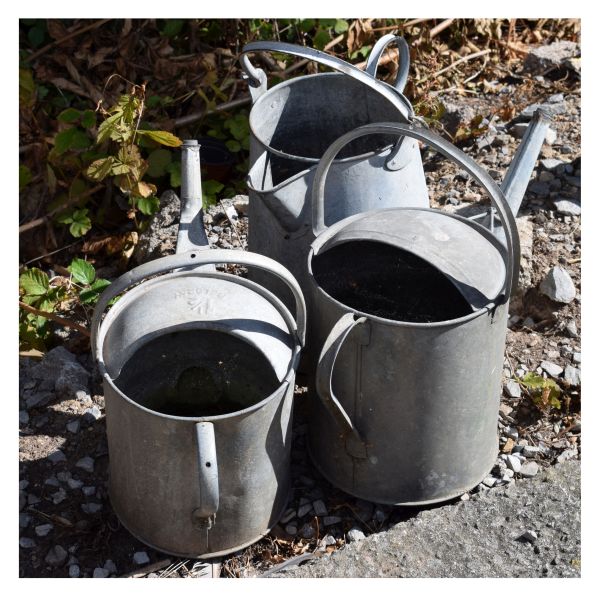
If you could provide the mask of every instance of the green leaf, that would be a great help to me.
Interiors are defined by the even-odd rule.
[[[147,160],[148,162],[148,168],[147,173],[153,177],[162,177],[166,172],[167,166],[171,163],[172,159],[171,151],[164,149],[156,149],[150,153]]]
[[[561,409],[561,403],[559,399],[561,394],[560,386],[552,379],[545,378],[532,372],[529,372],[517,381],[529,390],[533,402],[539,407],[546,408],[550,406],[557,409]]]
[[[315,20],[313,19],[303,19],[300,23],[299,25],[301,30],[302,31],[306,33],[312,30],[315,26]]]
[[[60,215],[57,219],[60,223],[66,224],[70,224],[69,230],[72,235],[77,238],[86,234],[91,228],[91,221],[87,215],[89,209],[77,209],[72,212],[73,213]]]
[[[335,33],[340,34],[348,30],[349,26],[347,21],[343,19],[337,19],[335,23],[334,28]]]
[[[80,129],[75,127],[71,127],[60,132],[55,137],[55,150],[57,155],[61,155],[68,150],[73,149],[85,149],[91,145],[91,141],[85,132]]]
[[[177,161],[178,162],[172,162],[166,167],[166,171],[170,174],[170,186],[173,188],[177,188],[181,186],[181,162]]]
[[[111,171],[113,175],[117,176],[118,175],[126,174],[130,172],[130,167],[126,164],[124,164],[120,162],[116,162]]]
[[[46,29],[44,25],[38,24],[30,29],[27,36],[32,46],[35,48],[41,45],[45,38]]]
[[[58,115],[57,119],[62,122],[66,123],[71,124],[79,120],[81,113],[80,111],[73,108],[68,108],[63,111]]]
[[[81,123],[84,128],[93,128],[96,124],[96,112],[92,110],[85,110],[82,115],[81,119]]]
[[[161,105],[162,101],[161,97],[157,95],[152,95],[147,98],[145,103],[147,107],[151,109]]]
[[[327,30],[320,28],[313,37],[313,43],[316,48],[322,51],[330,40],[330,35]]]
[[[47,274],[39,269],[34,267],[27,270],[19,277],[19,285],[24,291],[26,295],[33,296],[42,296],[46,294],[49,288],[49,280]]]
[[[158,211],[159,207],[159,199],[155,196],[149,196],[147,197],[141,197],[137,199],[136,206],[143,214],[148,215],[152,215]]]
[[[115,131],[117,125],[122,117],[122,113],[118,113],[109,117],[101,123],[98,129],[98,133],[96,143],[99,144],[112,137]]]
[[[90,164],[90,166],[86,169],[85,174],[91,179],[96,181],[100,181],[110,174],[113,166],[115,162],[115,158],[111,156],[101,159],[96,160]]]
[[[137,134],[145,136],[163,145],[171,147],[176,147],[181,146],[182,142],[179,138],[172,134],[166,131],[158,131],[142,130],[138,130]]]
[[[96,303],[100,295],[105,288],[111,284],[111,282],[105,279],[97,279],[92,283],[90,287],[81,291],[79,295],[80,301],[85,304],[92,304]]]
[[[35,85],[31,71],[27,69],[19,68],[19,104],[21,107],[33,105],[35,97]]]
[[[215,180],[208,180],[203,183],[203,189],[206,195],[213,195],[219,192],[224,188],[224,184],[221,183]]]
[[[95,269],[91,263],[79,258],[74,258],[68,268],[71,273],[74,280],[79,283],[87,285],[92,284],[95,278]]]
[[[180,33],[183,27],[184,23],[183,19],[167,19],[163,28],[162,27],[161,33],[167,37],[173,37]]]
[[[30,170],[27,166],[23,165],[19,165],[19,191],[23,190],[32,179],[32,174]]]
[[[227,140],[225,144],[226,146],[229,150],[230,151],[234,153],[239,152],[241,149],[241,144],[236,140]]]

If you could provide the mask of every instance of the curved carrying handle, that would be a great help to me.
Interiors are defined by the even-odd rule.
[[[325,406],[335,419],[344,432],[353,436],[360,444],[364,443],[351,419],[333,393],[332,382],[333,372],[337,356],[348,334],[358,325],[367,322],[367,317],[355,318],[353,313],[347,313],[341,317],[331,330],[324,344],[318,361],[315,381],[317,394]]]
[[[265,256],[244,251],[216,249],[207,251],[191,251],[160,258],[137,267],[119,277],[107,287],[98,300],[91,323],[91,345],[94,359],[100,354],[98,331],[103,313],[111,300],[130,287],[140,282],[146,278],[180,268],[195,268],[200,265],[217,264],[239,264],[257,268],[268,272],[280,278],[290,289],[294,297],[296,305],[296,322],[287,309],[283,309],[281,313],[289,329],[296,335],[301,346],[304,346],[306,325],[306,308],[304,298],[297,282],[290,272],[279,263]],[[206,272],[198,272],[198,275],[206,275]]]
[[[365,72],[375,78],[380,61],[387,46],[393,43],[398,47],[399,55],[398,72],[393,86],[398,92],[402,93],[407,82],[409,72],[410,60],[410,54],[408,45],[402,37],[392,34],[388,34],[379,39],[369,54],[365,68]]]
[[[214,430],[214,425],[210,422],[200,422],[195,425],[197,445],[198,463],[200,504],[194,511],[193,515],[199,519],[205,519],[211,517],[217,512],[219,505],[219,480]]]
[[[519,274],[520,252],[519,237],[515,219],[502,191],[486,171],[471,158],[453,145],[436,134],[420,126],[395,123],[376,123],[359,127],[340,137],[325,151],[316,170],[312,190],[312,207],[313,231],[316,237],[326,229],[324,218],[324,195],[326,178],[330,167],[336,156],[345,145],[357,138],[371,134],[394,134],[416,139],[425,143],[456,163],[470,175],[484,188],[499,216],[507,239],[507,260],[505,288],[505,296],[509,297],[512,289],[517,287]]]
[[[260,87],[262,91],[259,95],[266,91],[266,77],[264,71],[253,66],[246,54],[250,52],[276,52],[289,54],[310,60],[331,68],[353,78],[369,87],[383,96],[396,108],[407,122],[411,121],[414,116],[414,112],[411,104],[406,97],[389,85],[378,80],[369,74],[346,62],[336,57],[321,51],[297,45],[281,42],[258,41],[248,43],[243,47],[240,59],[242,67],[248,79],[249,86],[256,89]]]

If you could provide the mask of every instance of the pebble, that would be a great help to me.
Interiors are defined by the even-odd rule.
[[[338,516],[325,516],[323,519],[323,524],[326,526],[330,526],[342,522],[342,518]]]
[[[576,368],[571,365],[566,365],[564,372],[564,378],[570,385],[575,386],[579,386],[581,383],[581,372],[579,368]]]
[[[76,467],[80,468],[90,473],[92,473],[94,469],[94,459],[88,456],[82,458],[76,463]]]
[[[486,487],[493,487],[496,483],[496,478],[490,475],[483,479],[482,482]]]
[[[280,522],[284,524],[296,517],[296,511],[293,509],[288,509],[282,516],[280,520]]]
[[[525,463],[521,466],[520,473],[522,477],[527,478],[531,478],[537,475],[539,471],[539,465],[534,461],[530,461]]]
[[[81,509],[86,513],[90,514],[94,514],[102,510],[102,504],[90,502],[89,503],[85,503],[81,505]]]
[[[578,453],[578,452],[577,448],[571,448],[573,449],[568,449],[564,451],[557,457],[556,462],[559,463],[572,459],[577,457]]]
[[[96,567],[93,572],[93,578],[106,578],[109,576],[110,572],[104,568],[100,567]]]
[[[294,536],[298,533],[298,528],[296,524],[294,523],[290,523],[292,524],[288,524],[285,528],[286,533],[290,535]]]
[[[328,515],[328,511],[326,506],[323,500],[317,500],[313,502],[312,506],[316,515],[319,516],[326,516]]]
[[[30,515],[26,513],[19,513],[19,524],[20,528],[27,528],[29,525],[31,521],[31,515]]]
[[[82,390],[79,390],[75,392],[75,398],[87,406],[92,406],[93,402],[90,395],[86,391]]]
[[[522,467],[521,460],[515,455],[510,454],[506,456],[506,461],[509,467],[516,473],[520,472]]]
[[[577,324],[575,320],[570,320],[565,327],[565,329],[569,337],[573,338],[577,338],[578,336],[578,331]]]
[[[548,158],[540,161],[540,164],[547,170],[554,170],[560,166],[564,166],[568,163],[565,161],[553,158]]]
[[[534,543],[538,538],[537,533],[533,530],[527,530],[518,538],[520,539],[527,542]]]
[[[563,372],[563,368],[557,364],[549,361],[543,360],[540,365],[543,370],[547,372],[550,376],[554,377],[558,377]]]
[[[540,291],[554,301],[567,304],[573,301],[576,295],[576,290],[573,282],[568,272],[563,268],[559,266],[554,266],[548,273],[540,285]]]
[[[79,480],[71,478],[70,477],[67,481],[69,488],[74,489],[78,489],[82,487],[83,486],[83,482]]]
[[[107,559],[104,565],[104,568],[110,572],[108,573],[115,573],[117,572],[117,568],[114,562],[110,559]]]
[[[560,214],[571,216],[576,216],[581,215],[581,206],[579,202],[568,199],[561,199],[554,202],[554,206],[557,212]]]
[[[60,450],[56,450],[48,456],[48,460],[54,464],[58,464],[57,463],[66,461],[67,459],[64,453]]]
[[[311,539],[315,537],[315,530],[311,524],[307,523],[301,527],[301,528],[299,532],[301,536],[305,539]]]
[[[41,502],[41,498],[36,495],[30,492],[27,496],[27,504],[29,505],[33,505],[37,504]]]
[[[60,487],[59,481],[58,481],[57,477],[53,475],[44,481],[44,484],[47,485],[55,487]]]
[[[29,421],[29,415],[27,411],[26,410],[22,410],[20,411],[19,412],[19,423],[23,425],[26,425]]]
[[[551,145],[553,145],[557,140],[557,134],[555,130],[549,127],[546,133],[545,140],[546,144]]]
[[[25,549],[29,549],[35,547],[36,544],[34,540],[28,537],[21,537],[19,540],[19,546]]]
[[[522,394],[521,388],[518,382],[514,380],[510,379],[511,380],[507,380],[504,386],[506,392],[509,397],[514,398],[520,398]]]
[[[301,518],[308,514],[312,509],[313,509],[312,504],[308,503],[298,507],[298,517]]]
[[[540,448],[536,446],[532,446],[526,445],[527,446],[522,446],[522,454],[527,458],[531,458],[537,456],[540,452]]]
[[[48,552],[45,558],[45,562],[50,565],[55,567],[60,566],[66,562],[68,555],[67,551],[63,547],[59,545],[54,545]]]
[[[62,488],[61,488],[56,492],[51,495],[51,496],[53,503],[53,504],[57,505],[59,504],[66,499],[67,495],[66,491]]]
[[[97,405],[94,405],[93,407],[86,409],[83,415],[83,421],[89,425],[93,423],[97,420],[102,416],[101,412]]]
[[[350,542],[357,542],[362,540],[365,539],[365,534],[359,529],[355,527],[354,527],[347,532],[347,540]]]
[[[519,435],[517,429],[513,427],[507,427],[506,431],[506,435],[515,441],[518,440]]]
[[[35,532],[37,536],[42,537],[48,535],[53,528],[53,524],[48,523],[46,524],[39,525],[35,527]]]
[[[69,566],[69,572],[68,570],[69,577],[74,578],[78,578],[80,575],[80,567],[76,564],[74,564]]]
[[[79,432],[80,428],[80,421],[78,418],[77,420],[71,421],[66,425],[66,429],[71,433],[76,434]]]
[[[133,562],[138,565],[142,566],[150,563],[150,559],[146,551],[139,551],[134,553],[133,558]]]
[[[579,352],[573,352],[573,354],[572,359],[574,363],[576,363],[580,364],[581,362],[581,353]]]
[[[335,545],[336,541],[332,534],[326,534],[321,540],[321,545],[326,546]]]
[[[82,486],[82,491],[85,496],[89,497],[95,494],[96,490],[96,486],[84,486],[83,488]]]

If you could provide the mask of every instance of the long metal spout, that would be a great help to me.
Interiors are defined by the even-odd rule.
[[[551,120],[549,115],[539,108],[534,114],[502,183],[501,188],[506,198],[512,213],[516,217],[523,199]],[[501,223],[492,207],[488,213],[478,215],[469,218],[476,221],[493,232],[495,236],[505,244],[506,240]]]
[[[181,177],[181,200],[180,221],[177,240],[176,252],[180,253],[192,250],[202,250],[210,248],[203,222],[202,197],[200,162],[200,146],[197,140],[184,140],[182,147]]]
[[[528,185],[538,156],[544,141],[550,122],[550,116],[539,108],[534,114],[502,183],[501,188],[513,213],[516,217]]]

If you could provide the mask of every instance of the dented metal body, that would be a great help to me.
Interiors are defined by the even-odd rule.
[[[315,237],[307,262],[311,285],[306,297],[311,315],[307,348],[315,366],[315,379],[310,392],[309,451],[316,466],[331,483],[353,495],[376,502],[392,504],[423,504],[442,501],[462,494],[480,482],[490,470],[497,454],[497,423],[509,296],[518,279],[519,243],[514,217],[502,192],[485,171],[448,142],[420,127],[388,123],[362,127],[336,141],[325,153],[317,171],[313,188],[313,217]],[[490,231],[468,219],[435,210],[415,208],[392,208],[355,215],[327,228],[323,216],[323,190],[330,163],[344,144],[361,135],[394,131],[421,140],[461,166],[483,187],[497,212],[507,241],[506,248]],[[321,288],[313,270],[317,259],[335,249],[343,253],[345,247],[353,248],[350,258],[361,268],[360,240],[374,242],[415,255],[449,280],[465,301],[464,315],[448,320],[417,322],[383,318],[343,303]],[[420,288],[414,287],[415,300],[422,296]]]
[[[241,251],[205,250],[193,228],[201,223],[199,165],[192,154],[188,173],[184,172],[183,214],[179,242],[187,250],[143,264],[115,280],[101,295],[92,320],[92,348],[104,383],[109,457],[109,490],[111,503],[123,525],[140,540],[158,550],[183,557],[204,558],[227,554],[249,545],[267,533],[278,520],[287,501],[290,483],[289,465],[294,381],[305,332],[306,315],[303,296],[295,280],[284,267],[264,256]],[[276,296],[254,282],[216,270],[213,264],[234,263],[260,269],[282,281],[295,299],[295,318]],[[110,302],[121,294],[119,301],[102,317]],[[197,152],[192,143],[184,150]]]

